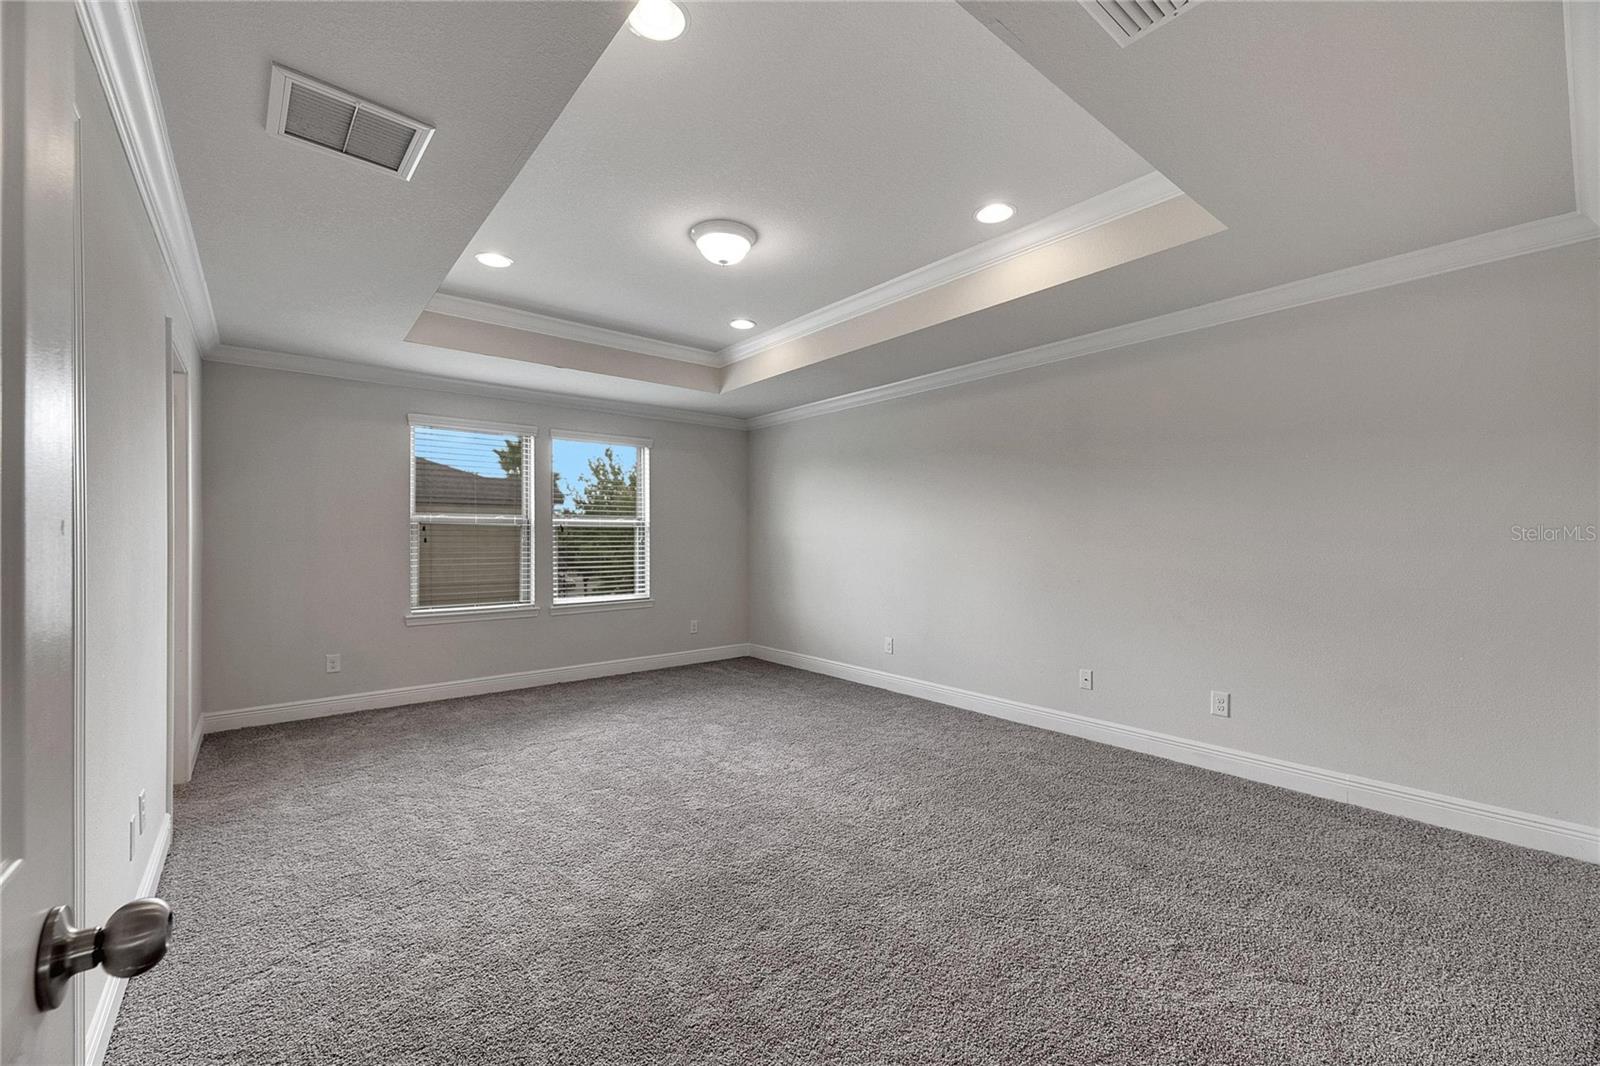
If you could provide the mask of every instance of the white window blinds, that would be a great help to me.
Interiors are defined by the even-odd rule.
[[[642,599],[650,596],[648,442],[560,435],[552,437],[553,601],[556,605]]]
[[[523,475],[535,457],[535,430],[479,424],[450,424],[413,421],[411,428],[411,608],[416,613],[533,606],[531,505],[528,478]]]

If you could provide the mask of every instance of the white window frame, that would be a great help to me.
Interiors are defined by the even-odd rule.
[[[409,582],[406,625],[417,625],[528,616],[538,613],[536,576],[537,534],[534,505],[538,466],[538,429],[530,425],[411,413],[408,417],[408,560]],[[516,435],[523,439],[522,515],[464,515],[447,513],[417,513],[416,508],[416,430],[420,427],[439,430]],[[525,555],[522,561],[523,602],[502,605],[419,607],[419,558],[414,542],[420,524],[519,525],[527,530]]]
[[[635,518],[563,518],[556,515],[553,500],[546,499],[551,519],[551,530],[549,540],[552,611],[561,614],[652,606],[653,568],[652,562],[650,469],[653,440],[619,434],[553,429],[550,433],[550,470],[543,480],[549,489],[554,487],[554,444],[559,440],[630,446],[639,448],[639,485],[640,515]],[[564,526],[583,528],[610,527],[643,528],[643,591],[638,593],[562,599],[558,595],[557,568],[559,564],[557,545],[557,530]]]

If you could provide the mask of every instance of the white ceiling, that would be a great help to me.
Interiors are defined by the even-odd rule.
[[[1016,2],[963,5],[1224,223],[1227,231],[966,317],[943,328],[888,341],[730,394],[730,411],[749,416],[1042,345],[1575,209],[1562,13],[1560,3],[1303,2],[1266,3],[1205,0],[1171,25],[1120,49],[1076,3]]]
[[[139,10],[201,258],[224,343],[371,362],[387,362],[462,248],[552,124],[622,23],[631,5],[619,2],[541,3],[269,2],[143,3]],[[271,65],[275,61],[439,128],[411,182],[371,167],[274,136],[264,127]],[[452,372],[451,356],[435,352],[435,372]]]
[[[675,42],[657,43],[620,31],[444,281],[443,291],[713,350],[744,337],[727,323],[742,314],[766,329],[1058,211],[1150,172],[1149,165],[953,3],[689,3],[689,30]],[[691,225],[708,218],[735,218],[756,227],[761,238],[737,268],[717,268],[700,257],[686,235]],[[1019,214],[1001,226],[983,226],[971,214],[993,199],[1013,203]],[[507,269],[487,269],[472,258],[490,248],[517,260]]]
[[[1559,3],[1206,3],[1129,48],[1118,48],[1076,3],[967,3],[973,25],[990,35],[932,60],[948,107],[987,92],[963,53],[979,40],[984,64],[1020,57],[1039,73],[1027,93],[1050,81],[1226,225],[1225,232],[723,394],[405,343],[405,333],[514,182],[540,139],[575,94],[573,116],[581,113],[589,67],[641,42],[615,36],[625,4],[190,3],[140,9],[224,342],[509,385],[743,416],[762,413],[1078,335],[1430,245],[1571,211],[1574,203],[1562,14]],[[276,141],[262,130],[268,63],[275,59],[440,126],[413,184]],[[702,215],[733,213],[765,231],[748,265],[760,264],[791,220],[759,217],[745,204],[835,151],[817,116],[871,103],[831,95],[831,80],[807,98],[751,106],[740,122],[793,153],[782,172],[734,155],[740,178],[658,224],[683,264],[702,266],[681,231]],[[965,216],[981,192],[948,187],[948,170],[889,161],[871,182],[840,182],[838,197],[805,217],[824,220],[891,180],[890,197]],[[798,279],[809,303],[883,280],[894,256],[935,258],[942,232],[898,222],[875,278],[839,273],[863,267],[860,255]],[[714,309],[713,328],[733,312],[692,291],[661,297],[686,274],[674,269],[637,298],[671,304],[650,331],[712,345],[730,339],[690,328]],[[592,143],[618,151],[645,112],[621,98]],[[645,56],[670,64],[672,47],[709,39],[712,16],[766,5],[695,6],[688,36]],[[863,14],[892,28],[961,13],[893,3]],[[654,170],[600,170],[617,195],[648,201]],[[809,35],[855,6],[815,4],[786,9]],[[637,331],[645,318],[599,303],[589,313]],[[709,96],[730,109],[760,92],[742,86]],[[619,261],[599,284],[641,285]],[[542,302],[539,307],[578,315],[582,309]],[[738,307],[768,325],[768,312]]]

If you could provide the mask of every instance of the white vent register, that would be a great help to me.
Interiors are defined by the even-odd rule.
[[[1199,0],[1080,0],[1081,4],[1119,45],[1124,46],[1167,24],[1193,6]]]
[[[270,133],[380,167],[410,181],[435,128],[274,63],[272,70],[266,123]]]

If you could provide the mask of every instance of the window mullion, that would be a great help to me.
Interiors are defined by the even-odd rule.
[[[452,513],[413,514],[412,521],[419,524],[488,525],[527,525],[527,519],[521,515],[499,515]]]

